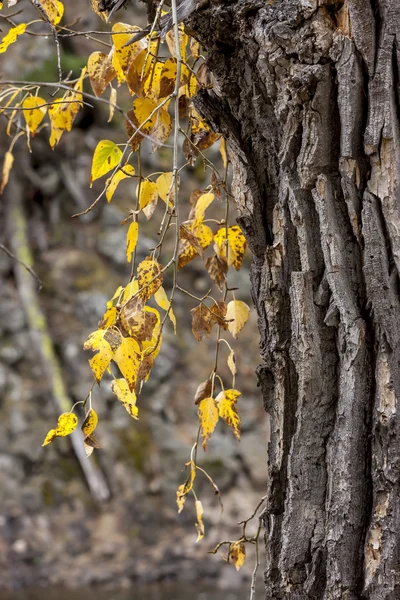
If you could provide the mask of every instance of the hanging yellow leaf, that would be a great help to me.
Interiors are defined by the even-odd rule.
[[[213,325],[217,324],[225,329],[227,328],[226,319],[225,321],[226,306],[225,302],[221,301],[213,305],[211,309],[203,304],[199,304],[198,306],[191,310],[192,316],[192,331],[197,340],[201,341],[210,335]]]
[[[174,332],[176,336],[176,318],[170,304],[170,302],[166,294],[165,289],[161,286],[157,291],[154,296],[154,298],[157,304],[166,311],[169,311],[168,315],[174,327]]]
[[[112,381],[111,387],[112,391],[121,402],[127,411],[133,418],[138,419],[138,409],[136,405],[137,398],[135,392],[130,390],[127,383],[124,379],[120,378]]]
[[[153,141],[152,150],[155,151],[159,147],[167,140],[170,135],[172,131],[172,121],[167,109],[163,108],[156,112],[155,118],[155,122],[153,127],[151,131],[151,137]]]
[[[106,197],[109,204],[113,196],[117,187],[122,180],[131,177],[135,174],[135,170],[132,165],[126,164],[118,170],[112,178],[107,179],[106,184]]]
[[[176,492],[176,496],[177,496],[176,500],[178,508],[178,514],[181,513],[184,507],[186,499],[187,494],[185,491],[185,484],[181,484],[178,488]]]
[[[112,28],[114,51],[112,61],[113,65],[116,70],[120,69],[127,78],[130,68],[134,60],[145,47],[145,42],[141,41],[126,45],[134,33],[139,31],[139,27],[121,23],[115,23]]]
[[[138,150],[144,137],[142,134],[150,135],[153,128],[156,122],[157,102],[150,98],[136,98],[133,102],[133,107],[128,111],[127,115],[131,122],[127,121],[126,124],[126,128],[132,149],[134,151]]]
[[[185,33],[183,24],[179,24],[179,46],[181,58],[184,61],[186,61],[186,49],[189,39],[187,34]],[[170,52],[173,57],[177,59],[176,52],[176,46],[175,33],[173,28],[166,34],[166,41]]]
[[[68,126],[67,120],[67,116],[64,112],[60,110],[63,103],[62,99],[56,99],[53,104],[48,107],[48,112],[50,121],[51,129],[51,134],[49,140],[50,146],[54,149],[55,146],[59,141],[64,131],[66,131]]]
[[[208,207],[213,201],[215,197],[213,193],[207,193],[201,195],[198,199],[196,205],[194,209],[194,219],[197,224],[201,223],[204,218],[205,212]]]
[[[241,541],[236,541],[230,545],[229,552],[229,556],[233,563],[238,572],[244,563],[246,557],[246,553],[245,544]]]
[[[157,310],[151,307],[143,306],[145,307],[127,320],[124,310],[121,315],[121,320],[124,327],[127,332],[138,341],[141,342],[148,341],[152,339],[155,332],[159,332],[160,321],[160,316]]]
[[[202,445],[204,450],[206,450],[207,442],[214,430],[218,422],[219,418],[219,414],[217,405],[215,401],[211,396],[200,401],[199,406],[198,412],[201,428],[201,435],[203,439]]]
[[[173,172],[162,173],[156,180],[157,191],[160,198],[166,203],[168,202],[169,206],[172,206],[175,198],[175,192],[173,182]]]
[[[162,271],[162,266],[156,261],[148,257],[138,265],[137,272],[137,278],[140,290],[139,294],[144,302],[156,293],[156,292],[161,286],[163,281],[164,275]]]
[[[220,147],[220,152],[224,167],[226,170],[228,160],[227,157],[226,145],[225,140],[222,136],[221,138]]]
[[[115,352],[113,359],[117,364],[122,374],[126,381],[130,391],[132,392],[136,385],[136,378],[140,363],[141,352],[137,341],[131,338],[122,338],[119,346]]]
[[[63,16],[64,12],[64,7],[63,3],[59,0],[36,0],[35,4],[45,15],[51,24],[56,25],[60,22]]]
[[[200,52],[200,45],[198,41],[193,38],[190,38],[190,52],[193,59],[196,60],[199,58]]]
[[[32,137],[34,137],[38,127],[41,123],[46,115],[47,109],[47,102],[43,99],[39,97],[35,96],[29,96],[22,102],[23,113],[26,123]]]
[[[158,198],[157,186],[155,182],[145,179],[141,183],[139,191],[139,185],[137,188],[136,194],[139,195],[139,205],[148,220],[151,217],[156,207]]]
[[[122,157],[122,152],[114,142],[107,140],[101,140],[98,144],[94,152],[92,164],[91,177],[91,185],[97,179],[103,176],[118,165]]]
[[[74,120],[81,107],[83,98],[82,96],[83,80],[87,68],[83,68],[80,76],[73,89],[65,93],[62,99],[57,99],[49,106],[48,111],[51,127],[51,135],[49,141],[52,148],[58,143],[64,131],[71,131]]]
[[[231,350],[227,360],[227,362],[229,369],[232,374],[232,375],[234,378],[237,372],[235,354],[233,350]]]
[[[84,345],[84,350],[90,349],[98,352],[89,362],[98,385],[105,371],[109,365],[113,357],[113,350],[110,344],[108,332],[107,330],[98,330],[91,333],[86,341]]]
[[[240,270],[241,265],[246,247],[246,240],[240,227],[236,225],[228,228],[228,238],[226,234],[226,227],[222,227],[215,233],[214,238],[215,244],[214,248],[218,256],[225,259],[230,267],[232,264],[236,270]]]
[[[101,320],[98,325],[98,329],[105,329],[112,326],[114,324],[118,314],[118,311],[116,307],[117,301],[119,298],[123,289],[122,286],[119,286],[116,291],[112,299],[107,302],[107,309]]]
[[[248,319],[250,313],[250,309],[247,304],[241,301],[233,300],[228,303],[225,318],[228,324],[228,329],[235,339],[237,339],[241,331]]]
[[[0,53],[4,53],[12,43],[16,41],[18,37],[24,33],[28,25],[23,23],[15,27],[11,28],[8,32],[3,38],[0,44]]]
[[[127,241],[126,248],[127,260],[129,264],[131,262],[133,253],[136,247],[138,239],[138,222],[132,222],[129,227],[127,234]]]
[[[196,527],[198,534],[197,540],[195,541],[197,542],[203,539],[205,534],[205,530],[203,520],[203,516],[204,510],[201,501],[197,500],[195,502],[196,516],[197,518]]]
[[[109,105],[109,116],[107,122],[109,123],[112,121],[114,114],[116,106],[117,100],[117,91],[114,87],[110,86],[111,88],[110,92]]]
[[[188,494],[193,487],[193,483],[196,476],[196,467],[195,463],[192,459],[186,466],[190,466],[190,474],[186,480],[185,483],[179,486],[176,492],[176,500],[178,508],[178,513],[181,513],[184,507],[185,502]]]
[[[97,426],[98,422],[98,417],[96,412],[94,409],[90,409],[83,423],[81,428],[83,433],[86,436],[84,437],[89,436],[93,433]]]
[[[123,305],[124,305],[137,293],[139,288],[138,282],[135,278],[124,288],[124,292],[122,296],[121,303]]]
[[[59,416],[58,420],[57,429],[52,429],[48,432],[42,445],[44,446],[52,442],[55,437],[64,437],[72,433],[76,428],[78,423],[78,419],[76,415],[72,413],[64,413]]]
[[[217,404],[219,415],[232,429],[236,438],[240,441],[240,418],[236,409],[236,404],[237,398],[241,396],[240,392],[234,389],[229,389],[220,392],[215,400]]]
[[[116,71],[108,54],[99,51],[95,51],[89,57],[87,67],[90,81],[93,91],[96,96],[101,96],[104,92],[108,85],[117,75]]]
[[[178,261],[178,268],[181,269],[189,262],[199,254],[202,255],[204,250],[211,244],[213,237],[212,230],[207,225],[201,224],[196,224],[192,222],[180,228],[180,237],[178,253],[179,260]]]
[[[7,184],[9,179],[9,175],[13,165],[14,159],[12,152],[8,151],[7,151],[4,156],[3,166],[2,171],[2,178],[0,188],[0,194],[2,194],[4,189],[5,188]]]

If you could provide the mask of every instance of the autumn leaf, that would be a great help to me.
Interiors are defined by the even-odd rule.
[[[61,20],[63,16],[64,12],[64,7],[63,3],[59,0],[36,0],[35,5],[44,13],[48,20],[52,25],[57,25]]]
[[[246,556],[246,551],[244,542],[240,541],[236,541],[230,545],[229,552],[229,556],[233,563],[238,572],[244,563]]]
[[[121,402],[124,407],[127,411],[133,418],[138,419],[138,409],[136,405],[136,400],[137,400],[135,392],[130,390],[128,385],[125,379],[120,378],[112,381],[111,387],[112,391]]]
[[[132,338],[128,337],[129,338],[122,338],[119,346],[115,352],[113,359],[117,364],[128,385],[130,391],[132,392],[136,385],[136,379],[140,364],[140,356],[141,354],[138,342]]]
[[[34,137],[38,127],[43,120],[47,112],[46,100],[45,100],[40,97],[36,96],[29,96],[23,101],[22,105],[24,118],[25,120],[31,136]]]
[[[234,378],[236,374],[237,373],[236,362],[235,354],[233,350],[231,350],[227,360],[228,367]]]
[[[192,223],[187,224],[183,230],[182,226],[180,232],[181,235],[178,252],[179,259],[178,260],[178,269],[182,268],[211,244],[213,237],[212,230],[206,225]]]
[[[213,201],[215,197],[213,193],[207,193],[201,195],[198,199],[196,205],[194,209],[194,219],[196,223],[201,223],[204,218],[205,212],[208,207]]]
[[[237,398],[241,396],[240,392],[234,389],[227,389],[229,390],[224,390],[219,393],[215,400],[217,404],[219,415],[233,431],[236,438],[240,441],[240,418],[237,412],[236,405]]]
[[[52,429],[48,432],[42,445],[42,447],[52,442],[55,437],[64,437],[72,433],[76,429],[78,422],[77,416],[73,413],[69,412],[70,413],[64,413],[59,416],[58,420],[57,429]]]
[[[97,51],[92,53],[89,57],[87,65],[88,73],[90,81],[93,91],[96,96],[101,96],[104,92],[110,82],[115,78],[117,74],[109,55],[99,51]]]
[[[211,378],[210,378],[198,385],[194,398],[195,404],[198,405],[201,400],[210,396],[212,391],[212,382]]]
[[[178,513],[181,513],[184,507],[187,495],[192,490],[194,481],[196,476],[196,466],[193,460],[186,464],[186,466],[190,466],[190,473],[184,484],[179,486],[176,492],[176,500],[178,508]]]
[[[199,304],[198,306],[191,310],[192,316],[192,331],[197,340],[200,341],[207,337],[211,334],[212,328],[218,321],[221,317],[217,310],[208,308],[205,304]]]
[[[227,167],[227,161],[228,163],[227,155],[225,139],[222,137],[221,136],[220,149],[220,153],[223,163],[225,170]]]
[[[199,406],[198,412],[201,428],[201,435],[203,439],[203,449],[206,450],[207,442],[212,434],[218,422],[219,418],[219,413],[218,408],[216,402],[211,396],[200,401]]]
[[[97,426],[98,422],[98,417],[96,412],[94,409],[90,409],[86,416],[84,421],[81,427],[83,433],[85,437],[91,435],[95,430]]]
[[[112,178],[107,179],[106,184],[106,197],[109,204],[113,196],[117,187],[122,180],[126,178],[132,177],[135,173],[135,169],[132,165],[126,164],[118,170]]]
[[[157,187],[155,183],[145,178],[137,187],[136,191],[136,195],[139,200],[139,206],[145,215],[147,220],[151,217],[157,205],[158,197]]]
[[[91,177],[91,185],[97,179],[103,176],[118,165],[122,157],[122,152],[114,142],[107,140],[103,140],[98,143],[94,152],[92,164]]]
[[[103,376],[113,357],[113,351],[109,342],[107,339],[107,330],[98,330],[91,333],[86,341],[84,345],[84,350],[90,349],[98,352],[89,362],[97,383],[100,384],[101,379]]]
[[[170,304],[170,301],[167,296],[164,288],[161,286],[157,291],[154,296],[155,301],[160,307],[166,311],[168,311],[168,315],[174,327],[174,332],[176,335],[176,318],[172,308]]]
[[[156,185],[158,194],[161,199],[170,206],[174,204],[175,192],[173,182],[173,172],[167,172],[161,174],[156,181]]]
[[[226,274],[228,270],[228,266],[226,260],[218,255],[214,255],[214,256],[207,258],[205,266],[211,278],[217,286],[220,291],[222,292],[226,283]]]
[[[228,329],[235,339],[237,339],[241,331],[248,319],[250,313],[250,309],[247,304],[241,301],[235,300],[231,300],[227,306],[227,310],[225,318],[228,324]]]
[[[2,178],[0,188],[0,194],[2,194],[8,182],[10,173],[13,165],[14,159],[12,152],[8,151],[7,151],[4,156],[3,166],[2,171]]]
[[[119,80],[127,79],[129,84],[129,75],[133,62],[139,54],[145,47],[145,42],[141,41],[126,45],[134,33],[139,31],[139,27],[121,23],[115,23],[112,28],[113,38],[113,46],[114,50],[112,58],[112,63],[116,71],[119,72]],[[121,71],[123,75],[121,79]]]
[[[12,43],[16,41],[18,37],[24,33],[28,25],[28,24],[21,23],[17,26],[10,29],[6,35],[3,38],[0,44],[0,53],[4,53]]]
[[[142,342],[151,340],[156,329],[159,332],[161,318],[157,310],[149,306],[145,306],[142,310],[138,311],[135,315],[127,319],[124,313],[121,314],[121,320],[124,327],[131,337],[134,337],[137,341]]]
[[[139,286],[139,294],[143,301],[145,301],[155,294],[157,290],[161,287],[163,280],[164,274],[162,271],[162,266],[156,261],[148,257],[138,265],[137,272],[137,278]]]
[[[130,224],[127,234],[127,241],[126,250],[127,260],[129,264],[131,262],[133,253],[136,247],[138,239],[138,222],[135,221]]]
[[[198,542],[203,539],[205,534],[205,530],[203,520],[203,516],[204,510],[201,501],[197,500],[195,502],[196,516],[197,518],[196,527],[198,534],[198,536],[196,542]]]
[[[246,247],[246,240],[240,227],[235,225],[228,228],[228,237],[227,234],[226,227],[221,227],[214,235],[215,246],[214,247],[217,255],[227,261],[228,266],[233,265],[236,270],[240,270],[241,265]]]

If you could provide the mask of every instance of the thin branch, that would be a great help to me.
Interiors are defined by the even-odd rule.
[[[10,258],[16,261],[22,265],[36,280],[38,284],[38,292],[39,290],[40,292],[43,287],[43,283],[41,280],[32,268],[20,259],[7,248],[7,247],[0,243],[0,249],[4,251]]]

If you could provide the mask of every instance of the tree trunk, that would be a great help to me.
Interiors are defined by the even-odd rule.
[[[259,318],[262,364],[258,370],[265,406],[271,417],[271,440],[268,451],[268,504],[265,516],[267,560],[265,578],[267,599],[400,599],[400,458],[399,417],[400,383],[399,345],[400,333],[400,164],[399,145],[400,0],[211,0],[208,9],[197,11],[189,25],[208,52],[208,65],[215,79],[214,88],[201,92],[196,104],[211,124],[226,136],[234,169],[233,187],[240,219],[252,252],[251,287]]]

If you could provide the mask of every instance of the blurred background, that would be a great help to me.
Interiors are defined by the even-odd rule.
[[[176,487],[185,481],[184,467],[197,433],[197,410],[193,398],[198,384],[206,379],[212,369],[215,341],[197,343],[191,332],[191,310],[197,303],[187,296],[178,294],[174,308],[178,323],[177,337],[167,322],[162,349],[138,402],[140,419],[135,422],[113,396],[107,376],[93,394],[94,407],[100,416],[97,434],[102,447],[88,460],[108,499],[101,500],[88,486],[88,474],[83,471],[68,438],[59,438],[43,449],[41,445],[47,430],[54,426],[59,413],[48,377],[54,362],[44,367],[32,337],[18,282],[15,261],[0,250],[0,600],[81,600],[95,597],[101,600],[178,600],[190,597],[205,600],[235,600],[250,595],[249,585],[255,558],[251,549],[240,573],[223,561],[223,548],[216,556],[206,553],[221,540],[239,538],[242,532],[237,522],[250,516],[266,489],[267,423],[254,371],[258,363],[258,337],[255,311],[237,342],[227,333],[236,353],[238,372],[236,387],[243,393],[237,404],[242,420],[242,438],[239,444],[226,426],[218,425],[205,454],[199,450],[199,461],[220,488],[223,511],[206,478],[196,477],[196,491],[204,506],[205,538],[196,545],[194,502],[188,497],[184,511],[178,516],[175,498]],[[21,138],[14,150],[16,160],[10,182],[0,200],[0,243],[12,248],[10,217],[16,197],[20,198],[36,272],[43,282],[43,289],[37,295],[71,404],[85,398],[93,379],[82,345],[88,334],[95,328],[117,286],[126,284],[130,272],[125,253],[126,228],[120,226],[134,202],[136,183],[122,181],[110,206],[104,201],[86,216],[72,220],[71,215],[90,206],[105,182],[89,187],[91,160],[94,148],[102,138],[124,143],[127,137],[118,115],[107,125],[108,106],[96,102],[79,113],[72,132],[66,134],[53,152],[48,145],[49,129],[45,129],[32,140],[32,155]],[[57,81],[57,60],[53,38],[24,35],[3,54],[0,69],[2,79]],[[104,48],[80,35],[60,39],[63,72],[78,75],[92,51]],[[65,22],[82,31],[104,30],[108,27],[90,10],[89,1],[67,0]],[[190,191],[210,185],[210,176],[199,161],[180,175],[183,218],[188,218]],[[180,285],[201,297],[212,284],[199,256],[180,273]],[[141,221],[138,257],[141,261],[156,244],[162,210],[160,206],[149,222]],[[147,173],[171,170],[171,149],[165,148],[153,155],[145,142],[141,156]],[[248,272],[250,258],[247,254],[241,272],[232,274],[229,283],[238,288],[237,297],[251,305]],[[143,4],[132,2],[127,10],[118,12],[117,21],[143,26],[146,20]],[[37,18],[28,0],[19,2],[12,12],[24,11],[13,18],[16,23]],[[4,116],[0,116],[0,161],[12,141],[5,134],[7,122]],[[221,374],[230,386],[226,347],[222,347]],[[221,167],[217,142],[208,152],[207,156]],[[117,102],[129,109],[129,96],[120,90]],[[1,22],[1,38],[9,27]]]

